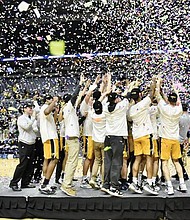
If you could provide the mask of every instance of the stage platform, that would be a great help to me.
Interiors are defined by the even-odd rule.
[[[131,219],[135,220],[140,219],[173,219],[175,220],[190,219],[190,181],[185,181],[189,190],[187,193],[182,193],[175,190],[175,194],[169,197],[165,191],[165,186],[161,186],[161,190],[158,196],[154,196],[144,193],[141,195],[134,194],[129,191],[125,191],[123,199],[107,195],[99,190],[89,189],[84,189],[80,188],[80,179],[75,183],[75,187],[77,190],[77,197],[71,197],[67,196],[58,188],[55,195],[47,196],[40,193],[38,189],[40,185],[36,185],[36,189],[24,189],[20,192],[13,192],[6,184],[2,185],[5,181],[0,183],[1,192],[0,199],[0,218],[12,218],[16,219],[29,218],[58,219],[72,220],[73,219],[86,219],[93,220],[113,219],[124,220]],[[173,180],[173,184],[176,190],[178,184],[177,180]]]

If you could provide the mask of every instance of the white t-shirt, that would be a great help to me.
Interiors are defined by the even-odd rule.
[[[58,136],[56,126],[53,115],[53,113],[48,114],[50,115],[45,115],[44,110],[45,112],[45,110],[48,106],[49,105],[45,104],[41,107],[40,112],[40,130],[42,141],[43,143],[47,141],[47,140],[54,139],[58,139]]]
[[[158,110],[157,106],[151,106],[150,109],[150,117],[153,129],[153,138],[154,140],[159,138],[158,131],[158,120],[157,122],[158,114]]]
[[[111,112],[109,112],[108,107],[109,103],[106,103],[105,107],[104,105],[104,111],[106,118],[106,135],[121,136],[128,136],[128,132],[126,116],[128,108],[129,108],[129,103],[127,99],[125,99],[120,102],[116,104],[115,109]]]
[[[73,106],[70,100],[65,106],[63,111],[64,115],[62,116],[64,116],[65,128],[65,138],[68,139],[70,137],[79,137],[79,126],[78,117],[76,113],[76,109]]]
[[[87,116],[84,122],[83,127],[83,136],[92,136],[92,126],[93,128],[92,123],[92,107],[87,104],[85,100],[82,101],[84,102],[82,102],[80,107],[80,111],[83,117],[86,113],[87,111]]]
[[[182,114],[182,107],[180,103],[179,106],[173,106],[169,104],[168,104],[162,99],[161,99],[158,104],[158,108],[160,115],[160,122],[161,124],[159,128],[159,136],[163,138],[174,140],[179,140],[179,119]]]
[[[152,124],[150,118],[149,108],[151,103],[151,100],[149,96],[147,96],[142,100],[134,105],[129,109],[129,114],[130,120],[131,118],[133,122],[132,131],[133,138],[135,139],[151,134],[153,134],[153,129]]]
[[[95,142],[104,143],[106,131],[106,118],[104,113],[100,114],[93,113],[92,116],[92,121],[93,127],[92,134],[92,138]]]

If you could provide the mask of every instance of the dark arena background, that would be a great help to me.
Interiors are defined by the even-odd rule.
[[[0,0],[0,192],[0,217],[14,219],[34,218],[49,219],[98,219],[135,219],[162,219],[185,220],[190,219],[190,183],[186,181],[188,193],[175,192],[175,196],[169,196],[164,191],[166,187],[162,186],[159,196],[139,195],[126,191],[123,198],[111,197],[98,190],[80,188],[82,156],[80,153],[80,163],[77,169],[77,178],[76,187],[78,191],[77,197],[68,197],[59,190],[52,196],[43,196],[37,189],[26,189],[21,192],[13,192],[8,186],[18,160],[18,153],[17,141],[18,133],[16,125],[16,120],[19,114],[19,109],[25,99],[31,99],[36,95],[41,98],[47,93],[61,97],[68,92],[73,92],[79,80],[81,73],[93,81],[99,73],[102,77],[105,73],[112,73],[112,83],[128,81],[139,79],[142,89],[147,87],[153,75],[158,75],[163,78],[165,91],[171,91],[171,81],[179,91],[180,99],[190,105],[190,0],[46,0]],[[53,46],[54,52],[52,52],[51,42],[62,42],[65,46],[61,44],[62,52],[57,52],[57,47]],[[173,179],[173,186],[177,188],[177,181]],[[188,157],[187,162],[187,169],[190,173]],[[27,7],[22,6],[23,1]]]

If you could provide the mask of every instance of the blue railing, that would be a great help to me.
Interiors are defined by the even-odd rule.
[[[152,49],[145,50],[141,50],[123,51],[106,52],[94,53],[90,53],[74,54],[70,54],[57,56],[47,55],[40,56],[26,57],[22,57],[4,58],[0,58],[0,61],[3,62],[13,61],[36,60],[45,60],[49,59],[70,58],[91,58],[101,56],[118,56],[135,55],[154,54],[162,54],[179,53],[190,52],[190,49],[188,48],[180,48],[182,49],[178,49],[160,50],[150,50]]]

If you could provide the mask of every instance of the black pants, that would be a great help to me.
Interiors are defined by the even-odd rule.
[[[41,138],[39,137],[37,138],[36,139],[35,148],[34,152],[33,167],[33,176],[34,180],[40,180],[42,175],[42,170],[44,158],[43,148],[43,144]]]
[[[35,144],[31,145],[26,144],[21,142],[18,143],[19,149],[19,163],[16,168],[14,173],[13,178],[10,183],[10,186],[16,186],[21,179],[21,186],[25,186],[29,184],[31,179],[32,171],[32,165],[34,154],[34,150]]]
[[[123,155],[124,145],[124,141],[123,137],[119,136],[106,136],[105,140],[104,157],[104,183],[103,187],[108,188],[111,186],[117,189],[119,189],[119,180],[123,163]]]

